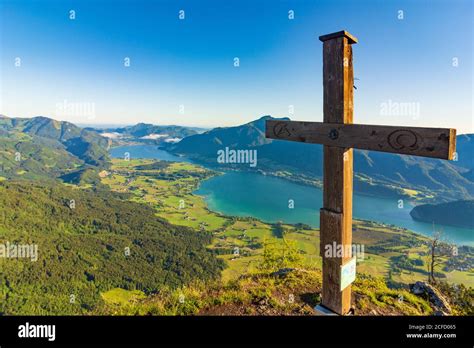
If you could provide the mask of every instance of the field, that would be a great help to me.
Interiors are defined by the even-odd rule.
[[[321,266],[321,260],[319,248],[319,230],[303,225],[269,224],[250,217],[245,218],[220,215],[209,210],[203,198],[193,193],[202,181],[219,174],[196,165],[185,163],[166,162],[150,160],[122,160],[114,159],[109,174],[102,179],[102,183],[107,185],[114,191],[132,193],[131,200],[153,206],[157,215],[173,224],[190,227],[194,229],[212,232],[213,236],[212,242],[208,247],[224,260],[227,266],[222,273],[223,282],[234,280],[255,269],[267,245],[289,243],[296,246],[306,265],[317,268]],[[428,239],[401,228],[364,221],[354,221],[354,243],[364,248],[358,260],[358,274],[368,274],[383,277],[393,285],[403,287],[418,280],[427,281]],[[473,287],[474,281],[471,270],[461,271],[457,270],[446,272],[441,265],[437,271],[437,276],[451,283],[459,283]]]

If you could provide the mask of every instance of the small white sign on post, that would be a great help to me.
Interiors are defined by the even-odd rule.
[[[353,282],[355,281],[356,273],[356,258],[355,256],[349,261],[341,266],[341,281],[340,288],[341,292],[343,290]]]

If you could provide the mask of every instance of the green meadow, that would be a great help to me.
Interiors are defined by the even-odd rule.
[[[226,216],[209,210],[203,198],[192,193],[198,188],[201,181],[220,174],[193,164],[140,159],[131,161],[113,159],[110,175],[102,179],[102,183],[107,185],[114,191],[131,193],[133,201],[153,206],[158,216],[173,224],[211,232],[213,236],[212,242],[208,247],[216,253],[228,266],[222,271],[222,281],[228,282],[236,279],[254,270],[261,259],[264,248],[268,243],[281,244],[288,241],[295,245],[307,266],[321,268],[319,244],[319,230],[305,225],[273,224],[265,223],[251,217],[238,217]],[[396,286],[403,286],[419,280],[426,281],[428,277],[427,267],[428,257],[428,238],[413,233],[404,229],[372,222],[355,220],[353,231],[353,243],[364,246],[364,257],[358,260],[358,274],[367,274],[382,277]],[[439,278],[450,283],[461,283],[469,287],[474,287],[474,278],[471,271],[458,271],[444,272],[441,264],[436,274]],[[408,193],[416,196],[416,191]]]

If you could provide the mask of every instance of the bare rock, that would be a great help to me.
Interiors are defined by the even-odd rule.
[[[416,295],[421,295],[425,294],[435,310],[434,315],[450,315],[452,311],[451,307],[450,307],[449,303],[443,295],[434,287],[432,285],[425,282],[418,281],[415,283],[410,285],[411,292]]]

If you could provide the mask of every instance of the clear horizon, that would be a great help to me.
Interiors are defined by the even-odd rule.
[[[77,126],[82,128],[89,127],[98,129],[105,128],[115,128],[133,126],[142,123],[147,124],[151,124],[155,126],[160,126],[164,127],[169,126],[177,126],[191,128],[200,128],[204,130],[210,130],[215,128],[224,127],[236,127],[259,119],[262,117],[268,116],[275,117],[271,115],[263,115],[260,117],[255,119],[248,122],[237,124],[233,124],[225,126],[218,126],[220,125],[205,127],[207,126],[198,126],[186,124],[161,124],[145,122],[127,123],[92,123],[76,123],[66,120],[62,120],[54,119],[60,121],[64,121],[73,123]],[[474,132],[467,132],[463,133],[458,131],[456,136],[465,135],[474,135]],[[49,116],[43,115],[31,116],[34,117],[47,117]],[[0,114],[0,116],[5,116],[11,118],[13,118],[9,116]]]
[[[78,124],[99,125],[107,124],[130,125],[142,122],[160,125],[177,125],[206,128],[234,126],[252,121],[264,115],[311,121],[322,121],[322,45],[317,36],[345,29],[360,39],[353,49],[356,81],[354,123],[368,124],[456,128],[459,134],[474,133],[472,49],[472,28],[472,3],[468,1],[399,1],[395,3],[372,1],[322,1],[315,3],[302,1],[272,2],[264,0],[219,2],[215,1],[98,1],[94,3],[49,0],[41,2],[0,0],[0,75],[0,113],[12,117],[30,117],[41,115]]]

